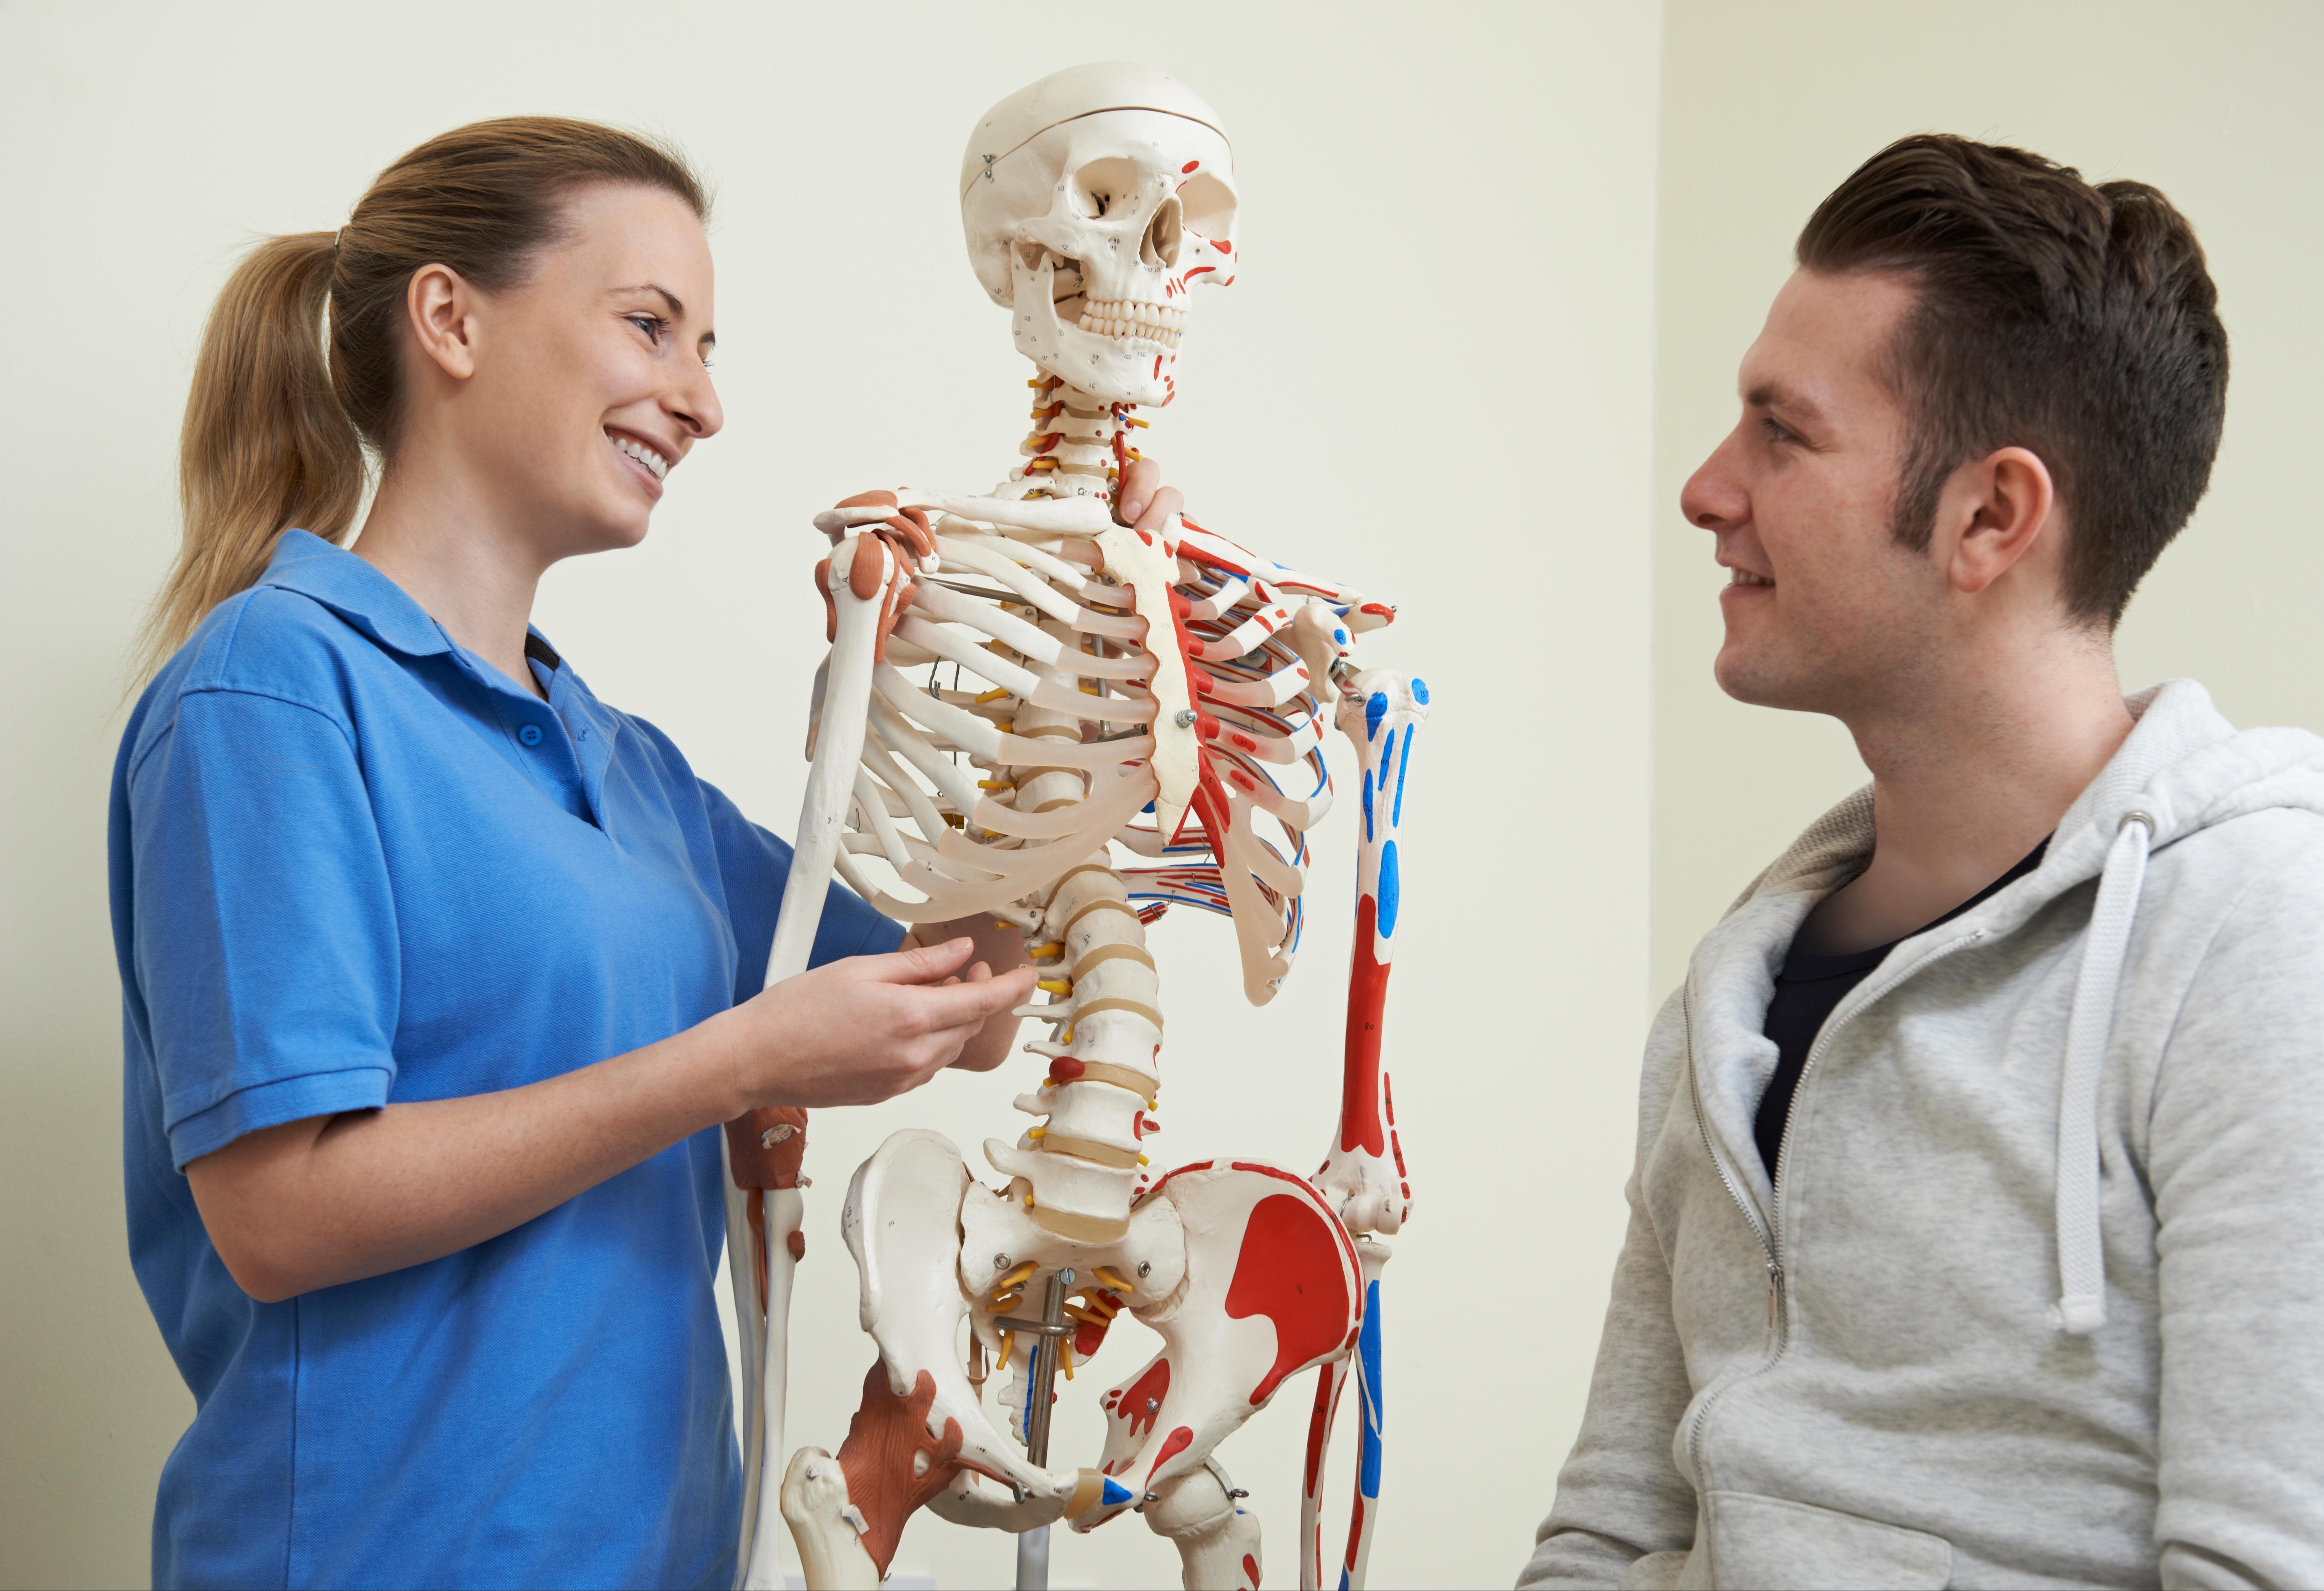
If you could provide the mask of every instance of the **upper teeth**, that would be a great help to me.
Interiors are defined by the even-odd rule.
[[[618,450],[639,461],[659,480],[666,477],[669,465],[668,460],[650,446],[631,438],[617,437],[613,438]]]
[[[1771,577],[1766,576],[1738,567],[1731,569],[1731,584],[1772,586],[1775,583]]]
[[[1121,339],[1143,339],[1174,350],[1177,346],[1186,322],[1185,308],[1150,301],[1089,299],[1084,305],[1079,323],[1082,330]]]

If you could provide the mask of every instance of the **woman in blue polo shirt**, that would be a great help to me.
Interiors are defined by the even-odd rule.
[[[158,1586],[719,1586],[731,1581],[739,1485],[724,1352],[710,1288],[724,1240],[716,1125],[757,1105],[870,1103],[916,1086],[945,1064],[997,1065],[1031,981],[1015,943],[990,927],[898,952],[902,932],[835,887],[807,974],[758,991],[790,850],[745,820],[651,724],[602,704],[527,619],[539,575],[561,557],[637,543],[671,471],[722,423],[707,370],[713,290],[700,186],[674,156],[590,124],[521,117],[455,130],[390,166],[339,232],[271,239],[234,274],[208,329],[183,432],[185,546],[155,612],[155,675],[124,735],[111,805],[112,907],[126,1018],[125,1163],[134,1265],[198,1411],[162,1474],[153,1528]],[[384,464],[355,549],[340,548],[359,501],[365,444]],[[1123,495],[1170,507],[1144,472]]]

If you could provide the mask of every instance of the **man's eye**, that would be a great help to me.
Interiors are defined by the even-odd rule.
[[[1771,416],[1762,418],[1760,423],[1764,433],[1770,441],[1779,443],[1795,440],[1795,435]]]

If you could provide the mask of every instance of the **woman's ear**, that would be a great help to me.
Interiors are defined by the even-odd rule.
[[[1969,595],[1983,591],[2037,547],[2052,526],[2058,500],[2052,474],[2039,455],[2022,446],[2008,446],[1963,466],[1947,484],[1939,515],[1940,529],[1949,522],[1958,528],[1952,547],[1942,550],[1948,578],[1954,589]]]
[[[457,380],[468,379],[475,372],[475,293],[469,284],[448,266],[434,262],[414,272],[407,290],[407,316],[420,351],[447,374]]]

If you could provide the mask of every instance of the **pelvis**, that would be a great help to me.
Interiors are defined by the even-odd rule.
[[[861,1325],[876,1341],[890,1389],[918,1411],[953,1476],[938,1479],[923,1459],[907,1485],[948,1519],[1019,1531],[1065,1516],[1076,1530],[1089,1531],[1206,1464],[1214,1448],[1298,1372],[1343,1356],[1360,1329],[1362,1294],[1357,1257],[1343,1228],[1307,1181],[1275,1166],[1240,1161],[1204,1162],[1171,1172],[1134,1206],[1128,1232],[1109,1245],[1064,1239],[1032,1222],[1019,1200],[974,1182],[954,1145],[939,1134],[918,1129],[896,1133],[856,1173],[843,1215],[843,1232],[862,1276]],[[1107,1293],[1160,1335],[1163,1347],[1147,1366],[1104,1394],[1108,1437],[1098,1469],[1041,1469],[990,1421],[956,1349],[964,1314],[988,1351],[1001,1356],[1008,1317],[1038,1315],[1040,1299],[1049,1276],[1067,1267],[1084,1286],[1093,1278],[1123,1283]],[[1030,1341],[1006,1342],[1010,1402],[1031,1395],[1024,1366]],[[855,1529],[891,1542],[902,1521],[867,1521]],[[1010,1424],[1021,1433],[1028,1410],[1011,1407]],[[849,1466],[850,1493],[873,1489]]]

